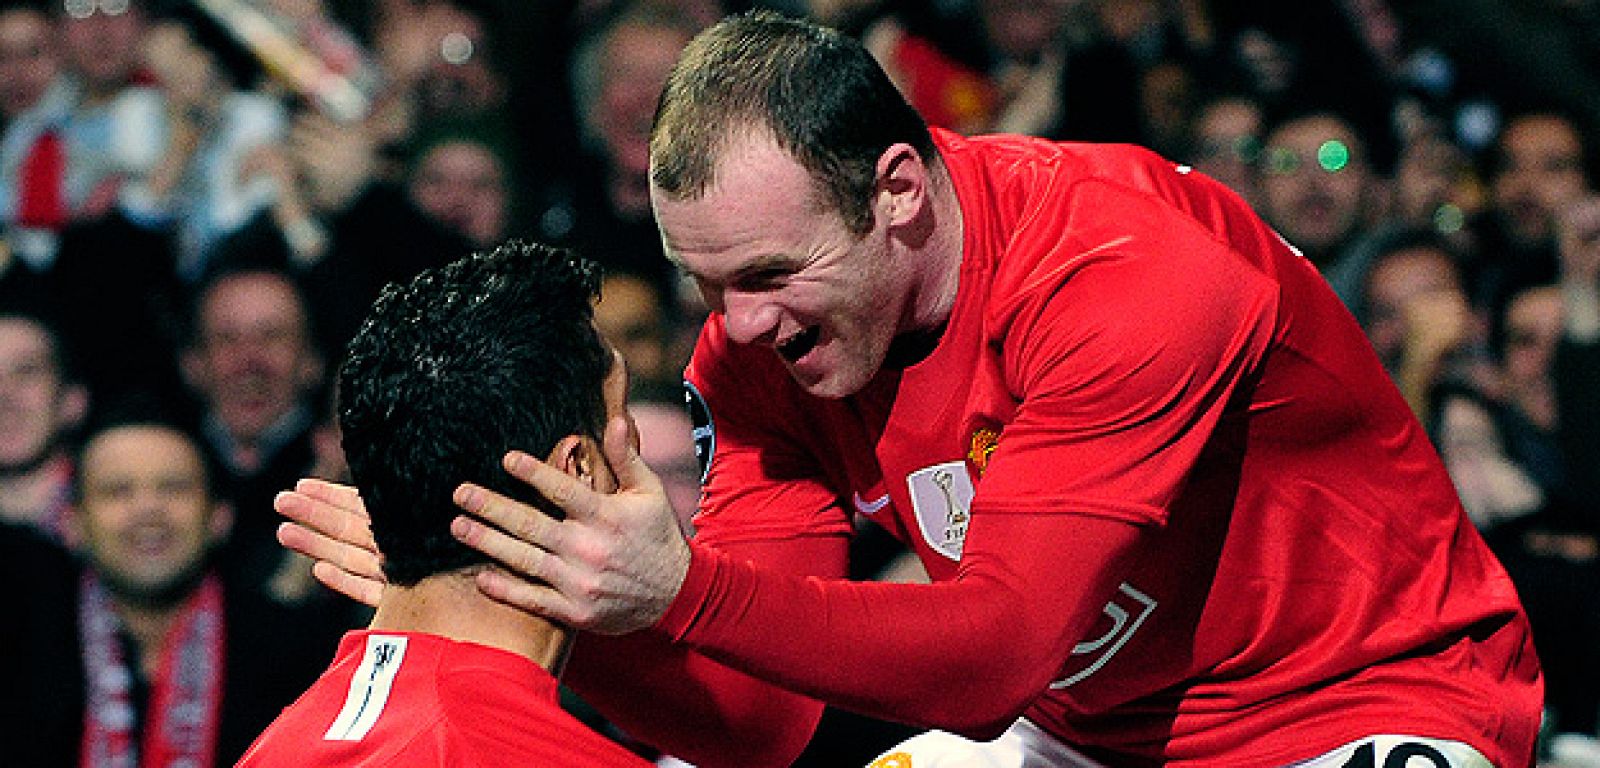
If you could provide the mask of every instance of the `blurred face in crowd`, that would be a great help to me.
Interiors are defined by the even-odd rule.
[[[1554,234],[1555,218],[1565,206],[1582,196],[1587,188],[1582,165],[1582,148],[1576,129],[1563,118],[1551,115],[1530,115],[1510,122],[1502,134],[1498,147],[1500,164],[1491,185],[1492,203],[1507,233],[1517,245],[1534,246],[1550,241]]]
[[[0,117],[10,120],[38,103],[58,73],[59,65],[55,50],[55,35],[50,18],[39,10],[18,7],[0,11]]]
[[[1261,109],[1257,104],[1245,98],[1222,98],[1205,103],[1197,112],[1194,123],[1192,166],[1227,186],[1253,204],[1259,199],[1256,164],[1260,154]]]
[[[1440,136],[1424,135],[1409,143],[1400,156],[1395,176],[1396,203],[1400,217],[1415,226],[1437,225],[1435,218],[1443,206],[1453,203],[1457,196],[1456,187],[1465,166],[1465,158],[1457,146]]]
[[[686,532],[692,529],[691,520],[698,507],[700,492],[700,467],[695,451],[692,422],[685,408],[661,403],[637,403],[629,406],[640,436],[640,457],[661,479],[682,527]]]
[[[1503,365],[1506,382],[1513,391],[1538,388],[1548,382],[1554,353],[1562,331],[1563,319],[1563,301],[1559,288],[1546,286],[1525,290],[1517,294],[1508,304],[1505,319]]]
[[[146,24],[139,0],[61,0],[63,4],[62,31],[67,66],[82,77],[91,93],[108,94],[126,86],[142,63],[141,52]]]
[[[161,425],[116,426],[91,438],[82,454],[76,522],[80,545],[113,594],[124,600],[150,606],[171,605],[184,597],[201,574],[207,551],[225,536],[231,518],[228,510],[210,497],[202,454],[186,436]]]
[[[656,105],[669,73],[679,54],[691,37],[687,31],[661,25],[639,24],[622,24],[612,31],[602,52],[600,88],[594,116],[595,125],[617,173],[642,179],[648,172],[648,150],[650,133]]]
[[[999,56],[1006,59],[1030,63],[1037,61],[1056,40],[1066,20],[1067,3],[1063,0],[980,0],[976,6],[989,46]]]
[[[298,406],[319,380],[322,365],[310,338],[306,309],[292,285],[281,275],[263,272],[234,274],[220,281],[203,297],[198,318],[199,337],[184,357],[185,374],[207,402],[211,412],[237,441],[251,442]]]
[[[1448,254],[1432,248],[1409,248],[1382,255],[1368,276],[1366,296],[1366,332],[1375,350],[1386,366],[1393,370],[1401,357],[1408,332],[1406,310],[1408,304],[1424,295],[1444,291],[1460,292],[1460,281],[1456,267]]]
[[[632,275],[618,274],[605,277],[602,284],[600,301],[595,306],[594,322],[601,335],[621,353],[631,375],[637,378],[663,381],[682,372],[671,371],[666,346],[665,308],[659,290],[643,279]]]
[[[1267,216],[1284,237],[1316,260],[1323,260],[1355,233],[1363,221],[1362,211],[1371,181],[1359,139],[1348,125],[1334,117],[1316,115],[1286,122],[1267,137],[1261,160],[1261,182]]]
[[[58,446],[61,435],[82,417],[88,397],[82,388],[64,381],[50,337],[45,330],[31,320],[14,316],[0,316],[0,474],[27,472],[48,458]]]
[[[483,22],[479,17],[458,8],[442,7],[434,11],[449,17],[440,25],[450,30],[440,39],[438,55],[430,59],[430,65],[423,73],[417,87],[418,103],[425,118],[444,115],[479,114],[495,109],[503,103],[505,86],[502,76],[493,66],[489,56],[487,34]]]
[[[454,140],[441,143],[430,149],[419,162],[413,173],[410,188],[412,199],[422,210],[482,248],[501,239],[505,229],[508,205],[505,172],[498,157],[482,144],[465,140]]]

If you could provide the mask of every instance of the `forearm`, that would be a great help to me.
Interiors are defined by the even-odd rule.
[[[956,580],[930,585],[869,583],[797,577],[763,569],[699,548],[682,594],[659,626],[695,650],[783,687],[870,716],[982,737],[994,736],[1021,714],[1055,677],[1117,583],[1139,529],[1125,523],[1078,515],[976,514],[962,569]]]

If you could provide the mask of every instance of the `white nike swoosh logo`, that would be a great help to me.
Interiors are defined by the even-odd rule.
[[[871,502],[864,500],[858,492],[854,492],[852,501],[855,507],[858,511],[865,515],[871,515],[879,511],[890,502],[889,494],[886,493]]]

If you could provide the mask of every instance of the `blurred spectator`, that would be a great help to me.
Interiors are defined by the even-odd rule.
[[[221,273],[200,289],[196,301],[191,342],[183,354],[183,370],[201,408],[201,424],[208,455],[214,460],[220,498],[231,504],[237,520],[228,548],[244,572],[264,581],[290,561],[273,537],[278,519],[270,504],[274,495],[307,474],[313,463],[312,433],[316,392],[323,386],[324,361],[314,344],[309,312],[301,289],[287,273],[268,268],[243,268]]]
[[[75,702],[74,708],[52,706],[27,715],[43,733],[78,732],[82,736],[56,744],[65,750],[38,764],[46,765],[231,764],[266,723],[310,681],[333,648],[341,627],[319,624],[274,605],[215,566],[210,555],[229,527],[229,508],[211,494],[204,462],[197,445],[181,431],[160,422],[131,418],[111,420],[91,432],[80,455],[73,531],[87,564],[80,579],[68,577],[64,583],[30,580],[30,587],[76,608],[76,615],[38,615],[38,619],[69,620],[71,627],[35,625],[36,632],[74,638],[40,655],[0,663],[36,667],[23,678],[42,687],[25,692],[49,703]],[[72,717],[65,723],[45,720],[46,712]]]
[[[218,241],[245,224],[269,204],[274,190],[242,172],[245,159],[260,146],[281,140],[287,130],[288,112],[279,99],[239,87],[215,54],[203,46],[182,22],[170,20],[151,25],[143,47],[150,71],[160,85],[164,111],[151,131],[164,150],[145,178],[127,186],[120,211],[141,227],[171,233],[176,273],[190,285],[202,279]]]
[[[511,182],[510,153],[491,138],[468,130],[442,132],[439,136],[422,143],[409,175],[408,194],[418,209],[468,241],[477,249],[488,249],[508,237],[512,212],[509,187]]]
[[[1431,229],[1447,237],[1458,238],[1467,219],[1477,213],[1484,203],[1467,156],[1442,130],[1423,130],[1404,141],[1397,160],[1394,177],[1394,218],[1401,226]]]
[[[1558,113],[1537,110],[1508,118],[1490,156],[1489,183],[1489,206],[1476,225],[1480,258],[1471,276],[1474,301],[1499,318],[1511,295],[1524,288],[1556,282],[1558,267],[1556,223],[1559,212],[1593,190],[1585,164],[1588,154],[1583,139],[1570,119]]]
[[[52,4],[53,16],[60,29],[63,61],[62,86],[50,88],[46,97],[7,125],[0,147],[0,218],[13,228],[14,247],[35,269],[47,266],[55,255],[55,234],[70,221],[97,219],[117,204],[125,183],[144,179],[154,167],[164,148],[160,140],[152,140],[162,115],[162,99],[143,64],[143,38],[147,25],[144,0],[100,3],[89,1]]]
[[[1591,196],[1569,206],[1563,213],[1560,223],[1561,289],[1563,300],[1563,328],[1552,360],[1552,374],[1559,414],[1557,429],[1564,456],[1570,468],[1569,477],[1574,497],[1590,500],[1600,499],[1600,437],[1600,198]]]
[[[286,143],[259,147],[246,162],[246,172],[267,179],[277,192],[270,207],[222,243],[215,260],[223,265],[273,264],[303,277],[318,324],[320,348],[337,351],[355,331],[366,310],[386,283],[405,280],[420,271],[471,251],[472,242],[419,210],[401,184],[382,175],[375,142],[367,126],[340,124],[323,115],[303,110],[293,119]]]
[[[39,103],[51,87],[56,85],[60,64],[57,54],[59,44],[54,24],[41,5],[18,2],[0,8],[0,129]]]
[[[1349,306],[1361,280],[1356,262],[1346,259],[1358,240],[1378,221],[1385,207],[1384,190],[1368,162],[1366,144],[1347,120],[1332,112],[1314,111],[1284,116],[1266,130],[1261,160],[1262,213],[1268,221],[1321,270]]]
[[[1405,15],[1410,26],[1426,33],[1433,43],[1452,60],[1459,91],[1489,95],[1494,101],[1518,110],[1528,103],[1558,104],[1575,115],[1587,134],[1600,134],[1600,29],[1600,5],[1590,0],[1412,0],[1393,3],[1395,10]]]
[[[497,34],[503,31],[490,3],[461,0],[423,0],[419,2],[379,2],[374,48],[382,73],[387,77],[392,113],[383,119],[392,121],[380,135],[380,141],[404,141],[422,127],[439,120],[504,118],[510,92],[498,58]]]
[[[1433,398],[1442,382],[1471,379],[1472,349],[1482,347],[1482,323],[1473,319],[1457,264],[1448,245],[1424,230],[1394,235],[1378,246],[1361,293],[1359,316],[1381,362],[1396,382],[1414,413],[1427,423],[1433,410]]]
[[[1552,436],[1559,420],[1557,403],[1551,373],[1551,363],[1563,326],[1563,301],[1559,289],[1553,286],[1537,286],[1521,291],[1512,297],[1507,307],[1499,345],[1501,358],[1502,380],[1501,397],[1535,430]]]
[[[1061,90],[1065,66],[1065,31],[1068,3],[1057,0],[1042,3],[1017,0],[977,0],[954,9],[931,2],[906,0],[886,3],[882,13],[863,30],[863,40],[913,106],[931,123],[967,134],[996,130],[1041,135],[1053,134],[1062,119]]]
[[[558,201],[539,215],[537,226],[542,239],[571,244],[612,271],[629,271],[656,282],[672,304],[678,294],[675,271],[665,257],[652,215],[648,193],[649,136],[657,99],[682,46],[701,28],[695,18],[660,0],[635,0],[618,7],[617,15],[581,43],[574,56],[572,86],[584,142],[584,171],[577,176],[567,201]]]
[[[1223,183],[1255,207],[1260,208],[1262,198],[1257,166],[1260,156],[1265,117],[1260,104],[1250,96],[1240,93],[1219,93],[1201,101],[1195,112],[1189,138],[1189,150],[1185,157],[1194,168]]]
[[[604,278],[594,317],[596,326],[607,341],[618,349],[626,362],[634,391],[659,400],[676,401],[681,393],[683,370],[687,363],[687,348],[680,344],[671,307],[666,301],[659,286],[647,278],[625,272],[613,272]]]
[[[1356,135],[1363,137],[1370,161],[1385,174],[1396,151],[1390,128],[1396,83],[1405,58],[1408,33],[1396,3],[1385,0],[1311,0],[1290,4],[1269,0],[1230,0],[1205,3],[1215,23],[1219,56],[1231,70],[1242,71],[1270,112],[1303,111],[1308,108],[1340,114]]]
[[[7,297],[0,300],[0,521],[29,525],[58,542],[62,539],[70,497],[73,472],[69,440],[87,411],[88,393],[75,377],[61,336],[49,319],[39,310]]]

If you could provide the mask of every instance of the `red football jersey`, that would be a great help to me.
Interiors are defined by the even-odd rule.
[[[1313,267],[1222,185],[1136,147],[1064,144],[1014,137],[965,138],[935,132],[962,207],[966,234],[959,295],[936,349],[908,368],[883,371],[855,397],[827,401],[802,392],[770,349],[732,345],[715,315],[707,323],[687,375],[711,421],[701,436],[711,453],[690,576],[660,628],[715,658],[828,701],[921,724],[941,725],[990,696],[1012,684],[1037,692],[1025,714],[1047,730],[1113,764],[1278,765],[1316,755],[1367,734],[1395,733],[1461,740],[1504,767],[1529,763],[1540,715],[1542,685],[1525,618],[1511,584],[1463,513],[1441,462],[1352,317]],[[860,585],[782,576],[738,561],[781,551],[784,542],[832,540],[848,535],[854,510],[884,526],[915,549],[936,585]],[[1135,557],[1104,605],[1062,604],[1064,587],[1102,568],[1095,542],[1074,537],[1073,518],[1121,521],[1141,529]],[[1093,631],[1060,638],[1072,611],[1097,612]],[[986,596],[1017,608],[1009,614],[984,614]],[[997,655],[1030,667],[1015,681]]]
[[[240,762],[240,768],[383,766],[390,768],[484,768],[515,765],[555,765],[579,768],[645,768],[650,764],[584,726],[559,707],[557,681],[531,660],[507,651],[423,633],[360,631],[346,634],[330,669],[259,737]]]

